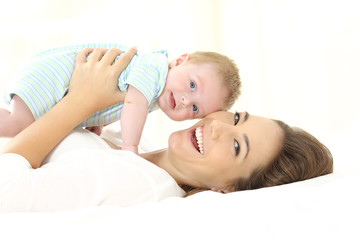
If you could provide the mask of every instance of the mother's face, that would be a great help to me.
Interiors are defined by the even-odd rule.
[[[266,118],[250,115],[246,112],[240,113],[233,113],[222,111],[210,114],[192,127],[185,130],[176,132],[171,135],[169,139],[169,146],[170,160],[175,168],[180,172],[183,177],[183,184],[219,191],[228,192],[233,191],[234,183],[238,178],[247,178],[257,168],[266,166],[278,153],[282,145],[283,133],[280,127],[272,120]]]

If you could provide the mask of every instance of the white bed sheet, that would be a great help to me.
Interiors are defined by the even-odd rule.
[[[149,237],[159,239],[359,239],[357,218],[359,213],[358,204],[360,199],[357,193],[350,187],[344,187],[350,182],[359,183],[359,176],[343,177],[338,177],[334,175],[323,177],[316,184],[312,181],[292,185],[223,195],[212,192],[204,192],[185,199],[177,198],[169,198],[158,203],[147,203],[128,208],[106,207],[98,207],[80,211],[45,213],[22,213],[4,214],[0,216],[1,236],[9,236],[5,239],[23,239],[27,236],[36,236],[36,239],[87,239],[143,239]]]

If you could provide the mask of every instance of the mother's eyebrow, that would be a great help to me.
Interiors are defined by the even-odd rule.
[[[244,120],[242,121],[243,123],[247,121],[249,117],[249,113],[245,111],[244,113],[245,115],[244,116]]]
[[[250,149],[250,144],[249,139],[247,135],[248,134],[243,134],[243,137],[247,148],[246,149],[246,153],[244,157],[245,159],[248,154]],[[249,117],[249,113],[245,111],[244,113],[244,115],[245,113],[244,118],[242,122],[243,123],[247,121]]]
[[[248,136],[245,134],[243,134],[243,137],[247,148],[246,149],[246,153],[244,157],[245,159],[248,154],[250,149],[250,145]]]

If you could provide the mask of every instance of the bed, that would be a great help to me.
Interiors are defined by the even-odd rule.
[[[360,164],[360,159],[357,153],[357,141],[360,131],[360,117],[358,117],[347,132],[343,134],[324,136],[319,137],[333,151],[335,170],[332,174],[305,181],[275,187],[225,194],[206,191],[184,198],[171,197],[158,202],[149,202],[125,208],[104,206],[74,211],[33,213],[16,213],[0,214],[0,239],[23,239],[31,237],[39,239],[199,239],[360,239],[360,235],[357,228],[359,224],[358,217],[360,213],[360,197],[359,193],[360,175],[358,171]],[[105,128],[104,137],[118,141],[118,124]],[[147,150],[151,147],[146,135],[142,140],[140,150]],[[1,144],[5,143],[8,139],[1,139]]]

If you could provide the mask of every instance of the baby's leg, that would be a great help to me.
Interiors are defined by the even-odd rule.
[[[14,95],[10,103],[10,110],[4,109],[0,109],[0,137],[13,137],[23,130],[33,122],[35,121],[32,113],[25,103],[21,98],[16,95]]]

